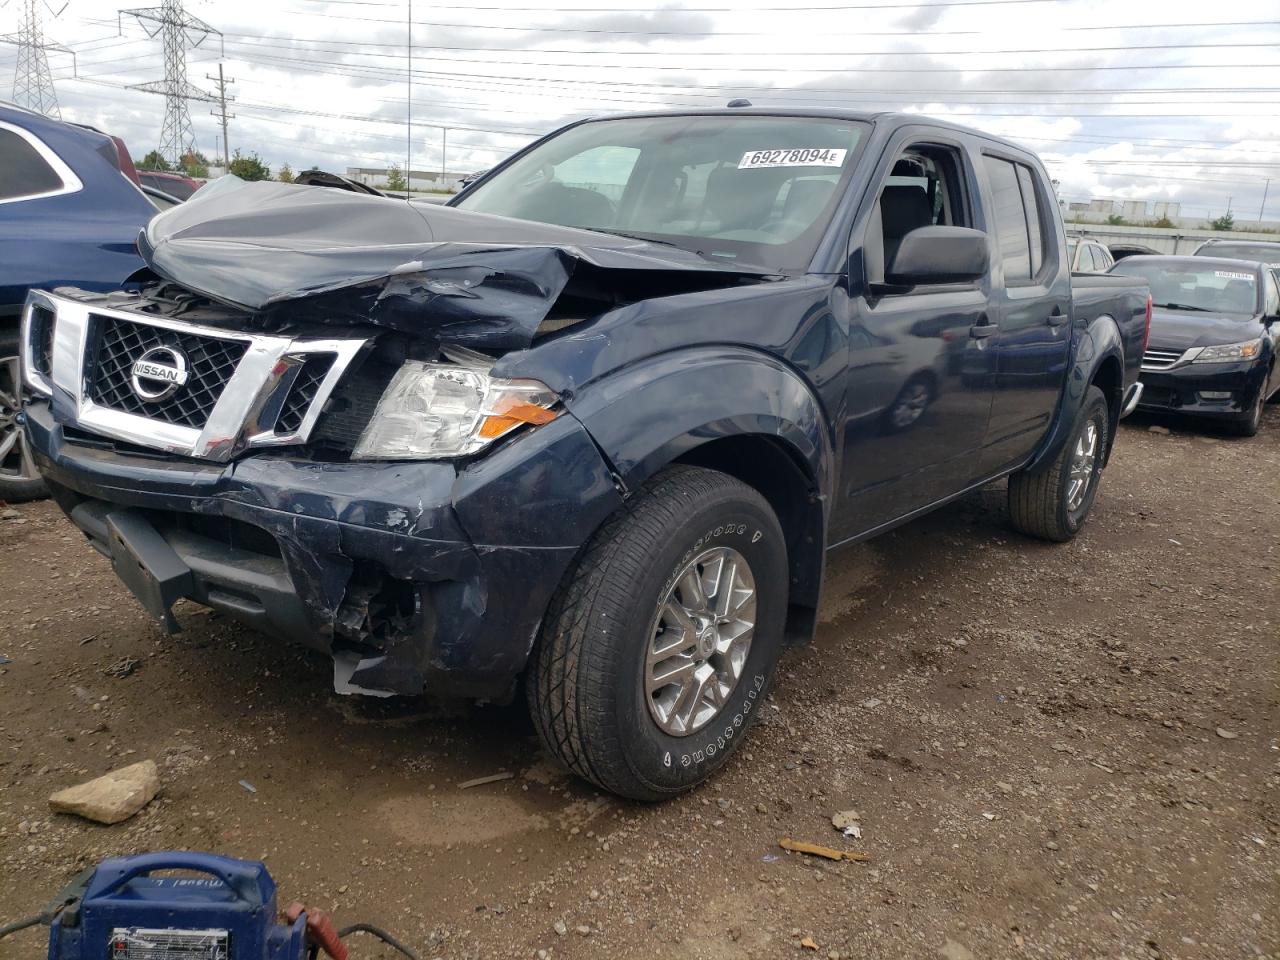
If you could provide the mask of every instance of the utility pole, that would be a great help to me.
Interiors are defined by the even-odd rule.
[[[229,171],[229,161],[228,120],[233,119],[236,115],[227,113],[227,104],[228,100],[234,101],[235,97],[228,97],[226,90],[227,84],[234,83],[234,78],[228,79],[224,77],[223,66],[220,62],[217,77],[206,73],[206,79],[213,80],[218,84],[218,91],[217,100],[220,108],[210,111],[212,116],[221,116],[223,164],[224,172]]]
[[[75,54],[63,45],[45,40],[40,21],[40,0],[21,0],[23,7],[22,19],[17,33],[0,36],[0,42],[14,44],[19,48],[13,86],[13,100],[19,105],[48,116],[62,119],[46,54],[52,52]],[[46,7],[55,18],[65,9],[66,4],[56,11],[45,2]],[[0,6],[7,6],[7,1]]]
[[[442,155],[441,188],[447,190],[447,135],[448,127],[442,127]]]
[[[179,166],[184,155],[194,149],[194,135],[187,100],[213,102],[216,98],[188,82],[186,71],[186,47],[198,48],[209,35],[217,35],[221,41],[222,33],[202,20],[186,13],[181,0],[163,0],[162,6],[118,11],[118,30],[122,16],[131,16],[139,22],[150,38],[162,37],[165,75],[163,80],[131,85],[131,89],[165,95],[166,106],[159,151],[165,159]]]
[[[1269,185],[1272,178],[1266,178],[1264,186],[1264,191],[1259,216],[1259,222],[1263,222],[1264,218],[1265,208],[1269,191]]]
[[[405,199],[409,200],[412,174],[412,144],[413,140],[412,117],[412,96],[413,88],[412,65],[412,0],[407,0],[407,33],[406,37],[407,65],[406,79],[407,87],[406,114],[406,156],[405,179]]]

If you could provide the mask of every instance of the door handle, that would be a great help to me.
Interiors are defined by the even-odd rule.
[[[998,324],[983,323],[972,325],[969,329],[969,334],[972,339],[981,339],[993,336],[999,331]]]
[[[1060,307],[1055,306],[1052,312],[1046,321],[1049,326],[1054,327],[1058,327],[1068,322],[1068,316],[1064,313]]]

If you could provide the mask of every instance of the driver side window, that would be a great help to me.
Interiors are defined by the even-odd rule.
[[[970,227],[972,222],[963,193],[963,161],[956,149],[929,144],[914,144],[904,149],[896,160],[882,189],[869,226],[864,250],[867,264],[867,277],[870,282],[882,282],[888,265],[907,233],[924,226],[939,225]]]

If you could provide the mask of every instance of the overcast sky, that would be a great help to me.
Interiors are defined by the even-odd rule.
[[[650,8],[628,0],[494,0],[449,4],[416,1],[412,13],[413,167],[440,168],[443,124],[447,124],[449,171],[484,169],[541,132],[580,116],[650,108],[717,106],[738,95],[760,105],[839,104],[865,109],[903,109],[951,118],[1022,141],[1041,152],[1067,200],[1101,197],[1177,200],[1185,216],[1218,215],[1230,206],[1238,221],[1258,218],[1265,178],[1274,176],[1267,219],[1280,219],[1280,14],[1276,0],[1236,0],[1223,6],[1185,0],[978,0],[912,4],[891,0],[693,0]],[[408,3],[399,0],[188,0],[185,10],[223,32],[187,52],[188,80],[208,91],[219,62],[234,80],[230,146],[294,168],[404,165],[406,150]],[[46,37],[77,50],[78,79],[67,55],[50,55],[63,116],[122,136],[138,158],[159,143],[164,98],[121,88],[163,76],[163,47],[128,16],[117,30],[116,5],[100,0],[70,0],[59,15],[44,11]],[[189,103],[198,147],[213,158],[221,133],[207,103]],[[0,96],[8,97],[17,55],[13,46],[0,46]],[[0,10],[0,35],[17,29],[22,3],[12,0]]]

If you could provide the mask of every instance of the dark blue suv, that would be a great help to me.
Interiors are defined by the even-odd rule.
[[[0,102],[0,500],[17,501],[41,495],[44,488],[16,424],[20,383],[16,348],[19,312],[29,289],[73,285],[84,289],[105,290],[116,288],[143,263],[136,250],[136,236],[157,210],[127,174],[137,175],[121,141],[85,127],[56,120]]]

